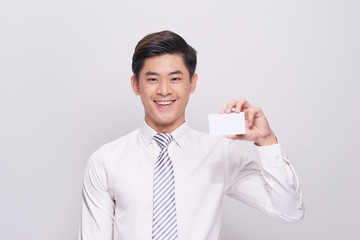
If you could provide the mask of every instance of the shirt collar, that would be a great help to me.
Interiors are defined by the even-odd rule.
[[[184,123],[172,132],[171,135],[172,135],[174,140],[179,147],[182,147],[189,132],[190,128],[186,121]],[[145,145],[147,146],[152,143],[153,139],[153,136],[157,134],[157,132],[149,126],[147,125],[145,121],[143,121],[139,128],[140,134],[143,140]]]

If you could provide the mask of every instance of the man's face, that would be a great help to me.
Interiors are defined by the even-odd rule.
[[[183,56],[176,54],[165,54],[145,59],[143,67],[139,74],[138,78],[139,82],[137,82],[135,77],[133,76],[131,80],[133,89],[136,95],[140,95],[145,111],[145,120],[148,125],[159,132],[171,132],[181,125],[185,120],[185,110],[189,97],[189,95],[195,91],[197,79],[197,75],[195,73],[190,81],[189,73],[183,61]]]

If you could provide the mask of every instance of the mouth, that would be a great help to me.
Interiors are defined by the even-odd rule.
[[[169,106],[177,100],[165,100],[167,101],[163,100],[159,101],[154,100],[155,103],[160,107],[167,107]]]

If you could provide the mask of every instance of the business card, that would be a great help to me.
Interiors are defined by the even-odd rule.
[[[210,114],[208,115],[209,123],[209,134],[214,136],[221,135],[243,134],[247,133],[246,132],[244,111],[239,113],[221,114]]]

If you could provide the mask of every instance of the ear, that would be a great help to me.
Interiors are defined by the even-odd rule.
[[[133,90],[136,95],[140,95],[139,84],[139,83],[136,78],[134,74],[131,78],[131,83]]]
[[[198,78],[198,75],[195,73],[192,77],[190,81],[190,92],[191,94],[195,92],[193,91],[195,91]]]

